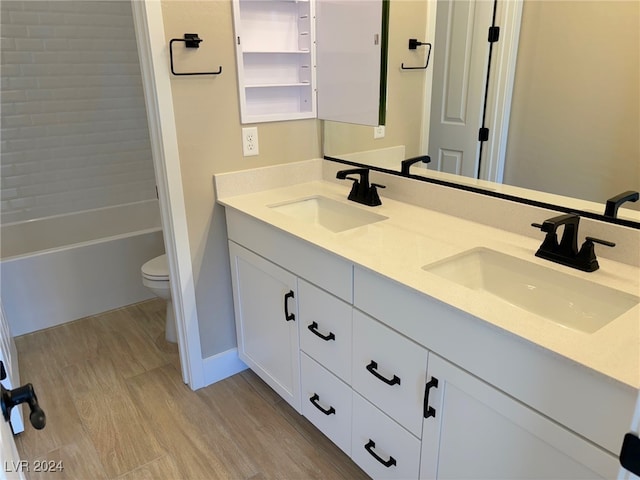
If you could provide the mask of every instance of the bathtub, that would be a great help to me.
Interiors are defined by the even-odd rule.
[[[7,318],[13,335],[21,335],[152,298],[153,294],[142,285],[140,266],[148,260],[165,252],[164,247],[157,199],[4,225],[0,227],[0,293]]]

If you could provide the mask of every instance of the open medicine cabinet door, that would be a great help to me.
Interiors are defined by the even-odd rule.
[[[318,119],[372,126],[384,125],[386,106],[386,82],[389,1],[376,0],[348,1],[342,0],[317,0],[316,13],[316,33],[317,91]]]

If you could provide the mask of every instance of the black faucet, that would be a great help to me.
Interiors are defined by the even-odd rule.
[[[348,197],[349,200],[369,206],[377,206],[382,204],[376,188],[385,188],[385,186],[373,183],[369,184],[369,169],[365,168],[355,168],[357,169],[342,170],[337,172],[336,177],[338,179],[347,179],[353,181],[353,185]],[[360,179],[346,176],[351,174],[360,175]]]
[[[401,161],[401,174],[405,175],[409,175],[411,165],[416,164],[414,163],[422,162],[426,164],[431,162],[431,158],[427,155],[423,155],[414,157]]]
[[[580,217],[576,214],[564,214],[544,221],[542,225],[535,223],[531,225],[547,233],[535,256],[587,272],[592,272],[598,269],[599,265],[595,253],[594,242],[609,247],[614,247],[615,243],[587,236],[579,251],[577,245],[578,229]],[[560,243],[557,238],[557,229],[564,224],[564,229]]]
[[[628,201],[635,202],[640,198],[640,193],[636,191],[626,191],[607,200],[604,215],[606,217],[613,218],[617,218],[617,212],[619,207],[624,203]]]

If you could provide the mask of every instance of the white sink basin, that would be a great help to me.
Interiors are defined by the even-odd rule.
[[[566,327],[589,333],[595,332],[639,303],[638,297],[517,258],[484,248],[476,248],[438,262],[423,266],[424,270],[474,290],[481,291],[491,296],[495,301],[503,301],[546,318]]]
[[[318,195],[268,206],[273,210],[303,222],[323,227],[335,233],[374,223],[389,218],[373,212],[354,206],[322,196]]]

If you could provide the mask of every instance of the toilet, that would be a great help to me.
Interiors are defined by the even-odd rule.
[[[165,337],[168,342],[177,343],[177,335],[174,314],[171,297],[169,273],[167,258],[166,253],[144,263],[141,268],[143,285],[149,289],[158,297],[166,300],[166,316]]]

